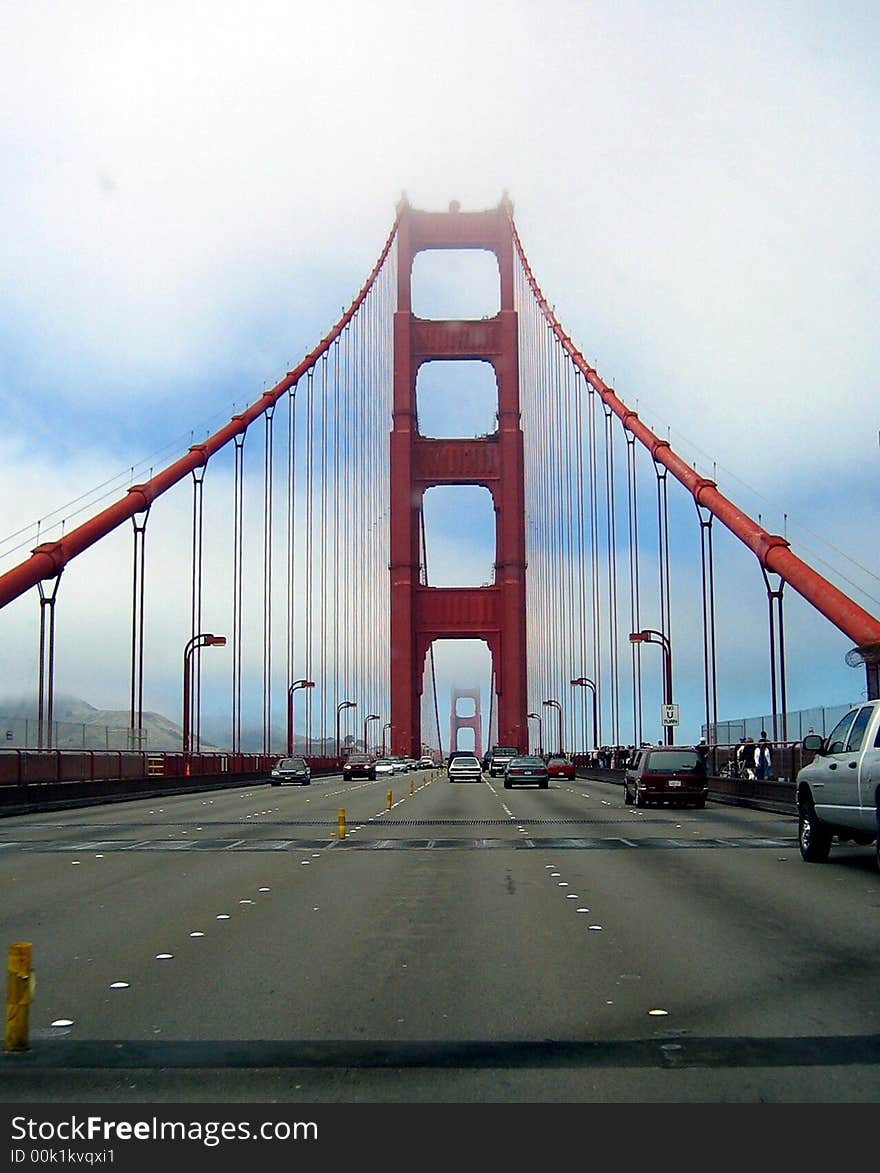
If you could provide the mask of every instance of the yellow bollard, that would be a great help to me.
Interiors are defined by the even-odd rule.
[[[410,797],[414,795],[414,784],[413,780],[410,780],[409,793]]]
[[[28,1049],[29,1008],[33,986],[31,963],[32,946],[30,942],[15,942],[10,945],[8,955],[7,980],[7,1003],[5,1045],[5,1051],[23,1051]]]
[[[386,796],[386,809],[391,809],[392,805],[392,789],[388,789]]]
[[[345,810],[341,807],[338,812],[338,839],[344,839],[346,835],[346,825]]]

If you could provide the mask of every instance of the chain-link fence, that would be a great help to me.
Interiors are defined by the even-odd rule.
[[[10,749],[15,748],[29,749],[41,748],[134,751],[152,748],[148,743],[148,730],[139,731],[128,727],[115,727],[84,722],[52,721],[50,730],[48,723],[43,721],[42,746],[40,742],[40,725],[36,717],[8,717],[0,715],[0,748]]]
[[[860,702],[851,703],[824,707],[816,707],[785,713],[786,742],[800,741],[811,732],[825,737],[847,711]],[[737,743],[742,738],[751,738],[757,742],[763,732],[772,739],[773,735],[773,718],[771,714],[721,722],[708,726],[702,726],[702,733],[710,744],[728,745]],[[780,736],[783,725],[781,715],[777,714],[777,729]]]

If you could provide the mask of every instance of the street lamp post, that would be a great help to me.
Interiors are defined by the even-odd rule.
[[[369,714],[364,719],[364,746],[365,752],[369,752],[368,747],[368,734],[367,730],[369,722],[381,720],[381,715],[377,714]]]
[[[541,702],[546,706],[554,707],[558,712],[558,752],[561,757],[563,754],[563,716],[561,703],[555,699],[548,699]]]
[[[294,682],[289,686],[288,693],[287,720],[287,755],[291,756],[293,752],[293,694],[295,690],[314,688],[314,682],[306,679],[301,679]]]
[[[191,638],[185,646],[183,658],[183,702],[182,739],[183,753],[186,759],[190,758],[192,752],[191,739],[191,710],[190,689],[191,657],[195,649],[206,646],[226,646],[226,636],[219,636],[209,633],[199,633]]]
[[[384,758],[387,754],[387,750],[386,731],[390,732],[391,728],[391,723],[389,722],[382,725],[382,755]]]
[[[536,713],[528,713],[526,718],[536,720],[538,723],[538,752],[540,756],[543,756],[543,721],[541,716]]]
[[[663,652],[663,705],[672,705],[673,701],[672,672],[672,658],[670,641],[663,633],[652,629],[647,629],[629,634],[629,643],[659,643]],[[664,724],[665,742],[668,746],[674,743],[673,728],[670,724]]]
[[[593,749],[598,749],[598,718],[597,691],[595,682],[588,678],[582,676],[571,680],[571,685],[590,688],[592,695]]]
[[[336,755],[337,759],[341,758],[340,723],[341,713],[343,709],[352,708],[357,708],[357,702],[352,700],[346,700],[337,704],[336,713]]]

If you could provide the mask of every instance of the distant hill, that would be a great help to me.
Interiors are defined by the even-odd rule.
[[[56,696],[53,707],[53,747],[63,749],[116,749],[139,748],[130,746],[130,710],[98,709],[82,699],[70,696]],[[34,746],[37,740],[37,710],[32,698],[0,698],[0,744],[7,748]],[[160,751],[180,751],[182,747],[182,727],[157,712],[144,712],[143,717],[144,749]],[[210,751],[221,748],[203,741],[203,749]]]
[[[99,709],[82,699],[68,695],[54,697],[52,747],[63,749],[131,749],[130,710]],[[37,742],[37,710],[33,698],[0,697],[0,748],[34,747]],[[157,712],[145,712],[143,716],[144,750],[180,752],[182,748],[182,726]],[[201,747],[206,753],[227,750],[231,740],[228,720],[219,720],[205,715],[202,719]],[[261,753],[263,745],[262,724],[242,725],[241,748],[244,753]],[[270,741],[271,753],[286,753],[286,729],[275,726],[271,731]],[[294,737],[294,751],[305,752],[305,741],[301,734]],[[311,747],[312,755],[321,752],[314,741]],[[328,743],[325,752],[332,754],[335,748]]]

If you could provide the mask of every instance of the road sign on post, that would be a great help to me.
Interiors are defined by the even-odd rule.
[[[679,705],[675,703],[661,705],[661,718],[663,726],[675,726],[679,724]]]

